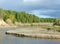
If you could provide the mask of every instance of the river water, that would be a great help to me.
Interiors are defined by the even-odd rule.
[[[48,39],[42,39],[30,38],[26,38],[25,36],[25,38],[13,36],[11,35],[6,35],[5,32],[12,29],[18,29],[16,28],[3,28],[5,29],[0,28],[0,44],[60,44],[60,40],[52,39],[54,40]],[[23,29],[22,27],[21,29]],[[29,29],[31,29],[30,27]],[[25,29],[26,29],[26,28],[25,27]],[[38,29],[38,28],[37,27],[37,29]]]

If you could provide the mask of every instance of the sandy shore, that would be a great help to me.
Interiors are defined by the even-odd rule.
[[[40,38],[53,39],[60,39],[60,33],[58,32],[49,31],[37,30],[31,30],[25,29],[27,30],[22,29],[18,30],[10,30],[5,33],[8,34],[14,35],[20,37],[29,37],[36,38]]]

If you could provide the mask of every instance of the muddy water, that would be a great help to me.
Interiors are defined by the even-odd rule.
[[[6,35],[5,32],[9,30],[14,29],[14,30],[19,28],[3,28],[5,29],[0,28],[0,44],[60,44],[60,40],[56,40],[52,39],[54,40],[49,39],[51,40],[47,39],[39,39],[31,38],[27,38],[25,37],[26,38],[21,37],[17,37],[10,35]],[[33,27],[27,28],[22,28],[24,27],[18,29],[40,29],[38,28],[34,28],[36,27],[32,28]]]

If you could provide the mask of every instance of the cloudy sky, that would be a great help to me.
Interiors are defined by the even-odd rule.
[[[60,18],[60,0],[0,0],[0,8],[12,10],[20,11],[24,11],[35,14],[36,15],[40,17],[46,18],[51,17],[52,18],[53,17]]]

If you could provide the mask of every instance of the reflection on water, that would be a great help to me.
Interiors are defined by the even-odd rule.
[[[3,28],[5,29],[0,28],[0,44],[60,44],[60,40],[51,40],[45,39],[41,39],[29,38],[25,38],[19,37],[15,37],[11,35],[5,35],[5,33],[7,30],[14,29],[18,29],[16,28]],[[32,29],[32,28],[33,27],[28,27],[30,28],[19,28],[22,29]],[[36,28],[34,26],[33,29],[39,29],[40,28]]]

